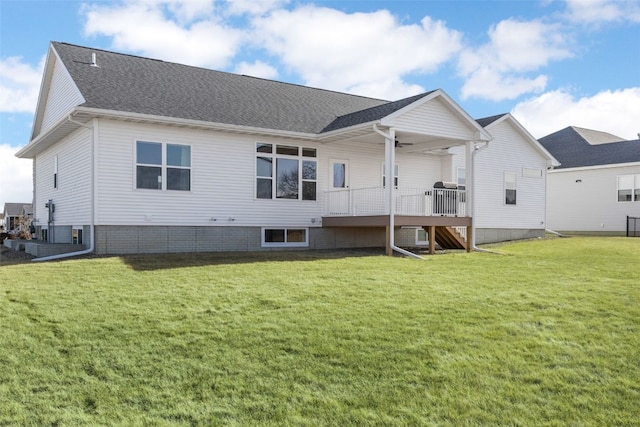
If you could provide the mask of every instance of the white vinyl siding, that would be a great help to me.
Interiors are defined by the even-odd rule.
[[[395,126],[401,130],[421,132],[427,134],[452,138],[458,138],[464,140],[473,140],[476,129],[472,129],[466,120],[453,113],[452,109],[440,98],[435,98],[397,117],[395,121]]]
[[[52,198],[56,208],[55,215],[55,225],[67,225],[90,224],[91,196],[91,131],[85,128],[81,128],[71,134],[52,147],[39,154],[35,159],[36,179],[34,214],[38,225],[42,226],[47,224],[48,212],[44,205]],[[57,158],[57,171],[58,188],[54,189],[54,164]]]
[[[545,203],[546,179],[523,176],[524,168],[546,170],[546,159],[507,119],[487,128],[493,137],[488,147],[477,153],[475,160],[475,212],[474,223],[477,228],[544,229],[546,225]],[[517,205],[505,205],[504,171],[516,174],[517,190]],[[467,183],[472,178],[467,176]]]
[[[256,163],[256,137],[250,136],[102,120],[100,124],[100,143],[97,148],[98,162],[98,206],[96,224],[101,225],[191,225],[281,227],[295,228],[320,226],[324,210],[324,194],[329,184],[329,165],[332,158],[348,159],[350,167],[350,189],[380,186],[380,165],[384,159],[384,144],[374,144],[363,149],[363,144],[346,142],[332,145],[313,144],[308,141],[282,140],[275,138],[260,138],[260,142],[313,148],[317,149],[317,201],[279,199],[268,200],[255,198]],[[135,191],[134,150],[131,145],[137,140],[152,141],[178,141],[191,147],[191,192]],[[432,187],[434,182],[441,180],[442,161],[449,161],[449,157],[398,153],[396,160],[402,172],[402,186],[417,188]]]
[[[41,127],[38,133],[44,133],[53,125],[68,114],[72,108],[84,102],[84,99],[70,77],[66,70],[57,59],[53,69],[52,79],[44,110]]]
[[[626,227],[626,216],[640,217],[640,204],[636,202],[618,202],[617,186],[619,176],[627,175],[640,174],[640,164],[625,166],[613,166],[573,169],[559,169],[548,172],[548,220],[549,228],[560,231],[617,233],[624,234]]]
[[[97,223],[103,225],[171,225],[230,226],[268,226],[272,225],[298,227],[311,225],[313,219],[316,226],[320,225],[322,206],[321,201],[275,200],[255,199],[255,137],[149,125],[108,121],[101,121],[98,178],[99,205]],[[135,191],[135,169],[131,165],[135,164],[133,142],[138,140],[149,141],[177,141],[191,147],[191,191]],[[281,140],[265,138],[267,143],[280,144]],[[309,146],[308,141],[296,145]],[[292,141],[286,141],[286,145],[293,145]],[[318,168],[324,167],[319,160]]]

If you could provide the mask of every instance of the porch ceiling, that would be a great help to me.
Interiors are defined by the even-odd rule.
[[[442,136],[396,131],[396,139],[400,144],[397,148],[397,152],[402,153],[431,153],[441,151],[451,147],[465,145],[467,141],[459,139],[442,137]],[[370,128],[350,131],[339,136],[335,135],[331,138],[321,141],[326,144],[338,143],[346,141],[364,144],[384,144],[384,139]]]

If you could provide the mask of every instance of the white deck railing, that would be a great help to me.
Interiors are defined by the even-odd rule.
[[[416,216],[466,216],[466,190],[424,188],[396,188],[394,192],[395,215]],[[388,190],[382,187],[369,187],[371,188],[351,189],[329,191],[325,193],[325,216],[359,216],[382,215],[388,214]]]

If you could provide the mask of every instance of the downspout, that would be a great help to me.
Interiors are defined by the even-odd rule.
[[[89,125],[77,121],[72,118],[72,115],[68,115],[67,120],[72,123],[90,130],[91,134],[91,201],[90,224],[90,244],[88,249],[84,250],[36,258],[32,259],[33,262],[39,262],[48,261],[71,257],[85,255],[93,252],[95,247],[95,225],[94,221],[95,213],[95,190],[94,186],[95,180],[95,130],[93,125]]]
[[[410,257],[424,260],[424,258],[418,255],[395,246],[395,224],[394,187],[393,174],[395,163],[395,131],[392,127],[389,131],[389,134],[384,133],[378,128],[376,123],[373,124],[373,130],[385,138],[385,167],[387,179],[386,180],[388,199],[389,223],[389,249]]]
[[[479,147],[474,146],[474,148],[471,154],[471,164],[472,168],[471,175],[471,202],[472,200],[471,207],[472,225],[471,248],[475,251],[493,253],[499,253],[494,251],[483,249],[477,247],[475,242],[476,236],[475,218],[476,198],[476,193],[475,189],[476,185],[475,172],[475,156],[481,151],[485,150],[489,145],[489,141],[486,141],[485,144]]]

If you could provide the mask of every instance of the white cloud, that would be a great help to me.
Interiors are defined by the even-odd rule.
[[[548,78],[544,75],[539,75],[534,78],[530,78],[503,74],[489,67],[484,67],[474,71],[469,75],[462,88],[462,98],[476,97],[494,101],[499,101],[509,99],[513,99],[523,94],[530,93],[541,93],[546,87]]]
[[[15,157],[15,153],[19,150],[15,147],[7,144],[0,144],[0,159],[2,159],[2,167],[0,167],[0,209],[4,208],[4,203],[11,202],[23,202],[30,203],[32,200],[32,162],[30,159],[20,159]]]
[[[231,14],[236,14],[263,15],[270,11],[275,10],[290,2],[287,0],[228,0],[226,1],[228,9]]]
[[[278,75],[278,70],[266,63],[259,60],[257,60],[252,63],[244,62],[239,63],[236,68],[234,72],[238,74],[246,75],[256,77],[267,79],[275,79]]]
[[[567,6],[567,13],[569,20],[586,24],[627,21],[636,22],[640,22],[640,5],[637,1],[633,0],[566,0]]]
[[[509,19],[500,22],[489,30],[490,42],[478,48],[467,47],[460,56],[458,66],[459,74],[465,78],[465,82],[461,90],[463,99],[474,97],[488,99],[496,101],[515,98],[528,93],[541,93],[546,87],[548,78],[544,75],[530,76],[528,74],[546,65],[551,61],[570,57],[571,53],[567,46],[567,42],[557,26],[539,21],[520,21]]]
[[[640,86],[613,91],[602,91],[590,97],[575,98],[571,94],[561,90],[549,92],[535,98],[527,100],[516,105],[512,112],[515,118],[536,137],[539,138],[569,126],[575,126],[608,132],[626,139],[638,139],[637,134],[640,130]]]
[[[278,56],[285,65],[300,75],[307,85],[343,91],[354,92],[358,87],[378,88],[381,92],[366,94],[389,99],[398,99],[424,90],[418,86],[405,83],[401,78],[412,73],[427,73],[432,72],[449,60],[459,51],[461,34],[446,27],[445,23],[425,17],[420,24],[402,25],[387,9],[369,13],[358,13],[348,14],[334,9],[304,5],[294,10],[278,10],[265,17],[253,20],[256,33],[253,38],[271,53]],[[389,80],[396,81],[394,85],[384,84]]]
[[[0,112],[24,112],[33,113],[35,112],[44,65],[44,59],[35,67],[29,64],[23,62],[22,58],[18,57],[9,57],[5,59],[0,59]]]
[[[149,1],[141,0],[115,6],[106,6],[94,5],[85,7],[86,23],[84,28],[85,34],[90,36],[101,35],[113,37],[113,47],[127,51],[139,52],[145,56],[192,65],[219,68],[225,67],[238,50],[243,38],[243,32],[226,25],[217,17],[209,2],[198,8],[199,2],[162,1],[158,0]]]

